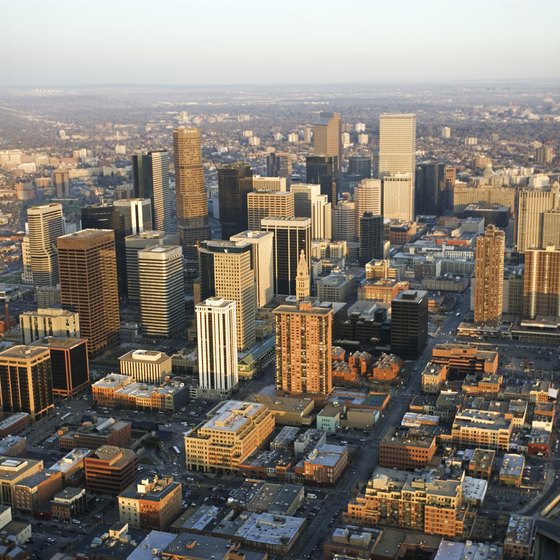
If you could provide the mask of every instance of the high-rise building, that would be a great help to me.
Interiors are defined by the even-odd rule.
[[[177,235],[169,235],[162,231],[145,231],[134,235],[130,235],[125,238],[125,247],[126,261],[128,302],[136,304],[140,302],[138,267],[138,251],[152,246],[173,245],[177,243]]]
[[[381,114],[380,119],[379,146],[379,175],[381,176],[408,173],[410,174],[412,185],[414,185],[415,168],[416,136],[416,115],[412,114]]]
[[[427,342],[428,332],[428,292],[422,291],[405,290],[399,293],[391,303],[391,352],[404,359],[416,359],[422,352]]]
[[[130,376],[140,383],[159,385],[172,375],[172,358],[165,353],[158,351],[140,349],[131,351],[119,357],[119,362],[120,374]]]
[[[151,201],[148,197],[143,199],[137,198],[114,201],[113,206],[115,211],[124,218],[125,235],[135,235],[146,230],[152,230],[152,208]]]
[[[31,347],[47,348],[50,352],[52,379],[52,390],[54,395],[65,397],[71,397],[83,391],[88,387],[90,378],[89,373],[89,365],[86,339],[47,336],[32,343]]]
[[[321,193],[319,184],[293,184],[290,191],[294,194],[295,214],[296,217],[304,217],[311,218],[312,226],[312,239],[325,239],[330,240],[332,237],[332,205],[328,200],[328,196]]]
[[[544,214],[553,210],[560,208],[560,188],[554,186],[549,189],[520,189],[518,196],[517,237],[517,251],[524,252],[528,249],[537,248],[543,248],[543,218]]]
[[[59,281],[59,273],[56,249],[56,239],[64,234],[64,218],[61,204],[57,203],[47,204],[47,205],[32,207],[27,210],[27,214],[29,233],[29,247],[30,261],[34,286],[56,286]]]
[[[179,335],[185,327],[185,305],[184,296],[185,292],[183,270],[182,248],[178,246],[157,245],[138,250],[138,271],[141,321],[145,335],[152,337],[171,337]]]
[[[261,220],[266,217],[285,217],[289,218],[294,217],[294,193],[290,192],[275,191],[271,192],[251,192],[247,193],[247,204],[248,230],[258,230],[261,226]]]
[[[48,308],[42,309],[40,308],[35,311],[22,312],[19,317],[23,345],[30,344],[36,340],[49,336],[80,338],[79,314],[61,309]]]
[[[374,215],[382,215],[383,211],[382,196],[382,182],[378,179],[364,179],[359,183],[354,192],[354,198],[356,213],[356,221],[358,225],[358,236],[360,236],[360,220],[363,215],[368,212]]]
[[[416,166],[415,181],[415,213],[418,215],[441,215],[444,209],[445,181],[445,164],[441,163],[423,163]]]
[[[342,128],[341,117],[339,113],[321,112],[319,115],[319,119],[314,125],[313,137],[314,141],[314,154],[320,156],[327,156],[336,158],[336,173],[338,176],[341,159]]]
[[[208,218],[208,200],[204,184],[204,171],[202,159],[200,128],[177,128],[173,132],[175,177],[177,205],[177,225],[184,256],[189,261],[197,261],[197,243],[210,237],[210,232]]]
[[[552,146],[541,146],[535,150],[535,162],[540,165],[547,165],[551,164],[554,158],[554,152]]]
[[[217,297],[212,297],[195,306],[197,331],[199,389],[201,396],[222,397],[228,397],[238,386],[238,367],[236,317],[236,301],[227,300]]]
[[[264,177],[257,175],[252,177],[252,184],[254,192],[264,192],[268,193],[273,192],[284,192],[287,190],[286,185],[287,185],[285,177]]]
[[[525,252],[525,262],[523,296],[523,315],[530,319],[534,319],[538,316],[552,317],[556,318],[560,317],[560,251],[552,244],[543,249],[530,249]]]
[[[553,245],[560,248],[560,208],[543,213],[542,247],[545,248],[549,245]]]
[[[296,297],[297,301],[302,301],[308,299],[310,296],[310,281],[309,266],[306,259],[305,253],[302,249],[298,263],[296,279]]]
[[[150,199],[152,206],[152,224],[155,229],[167,232],[171,232],[171,196],[169,186],[169,159],[167,150],[160,150],[132,156],[132,164],[134,196],[141,199]]]
[[[222,228],[222,239],[228,239],[232,236],[248,229],[247,204],[247,196],[253,189],[252,174],[252,170],[249,164],[245,163],[237,163],[230,165],[225,165],[218,169],[218,178],[220,221]]]
[[[359,256],[360,264],[365,265],[373,260],[383,259],[384,255],[384,218],[380,215],[375,215],[370,212],[365,212],[360,219],[360,236],[359,234],[360,247]]]
[[[367,179],[371,178],[372,174],[372,162],[371,157],[361,156],[351,156],[348,160],[348,175],[355,175],[359,176],[363,179]]]
[[[413,176],[408,173],[401,173],[397,174],[384,176],[383,181],[383,214],[386,219],[408,222],[414,221],[415,214],[414,205],[414,186],[412,178]]]
[[[6,413],[24,412],[29,414],[32,420],[40,418],[54,410],[50,354],[49,349],[31,346],[17,345],[0,352],[0,391],[2,410]]]
[[[289,187],[291,183],[292,167],[292,155],[288,153],[272,152],[267,155],[267,177],[281,177],[285,178],[287,187]]]
[[[326,395],[332,391],[332,326],[333,312],[331,308],[325,307],[314,307],[310,301],[302,301],[295,305],[281,305],[274,310],[276,338],[276,386],[278,391],[292,395],[311,394]]]
[[[334,157],[316,155],[306,157],[306,183],[311,184],[318,184],[321,188],[321,194],[328,195],[328,201],[335,205],[338,199],[338,160]]]
[[[475,273],[474,318],[476,323],[483,324],[498,325],[501,319],[503,306],[503,283],[504,267],[505,233],[501,230],[492,225],[486,227],[485,234],[477,237],[475,253]]]
[[[274,233],[274,291],[276,295],[295,295],[297,265],[300,253],[304,250],[308,264],[311,260],[311,218],[266,218],[261,221],[261,229]]]
[[[248,241],[219,241],[204,241],[199,248],[200,268],[201,299],[206,299],[215,296],[236,302],[237,349],[242,350],[252,347],[255,342],[256,290],[255,281],[255,274],[253,269],[252,246]]]
[[[53,184],[56,190],[56,194],[57,198],[68,198],[70,195],[70,178],[68,170],[55,170],[52,174],[52,178]]]
[[[91,454],[84,458],[84,466],[86,486],[88,490],[95,493],[117,495],[122,492],[135,481],[138,461],[136,454],[130,449],[117,447],[110,445],[103,445]]]
[[[256,287],[256,303],[257,307],[263,307],[272,301],[274,294],[274,274],[273,241],[274,237],[273,233],[264,231],[246,231],[229,238],[233,242],[237,242],[241,241],[251,244]]]
[[[333,208],[333,240],[357,241],[357,228],[355,203],[347,200],[340,200]]]
[[[59,258],[61,293],[61,302],[64,309],[79,312],[81,336],[88,339],[88,350],[90,354],[96,354],[119,341],[120,335],[120,319],[115,256],[115,236],[112,230],[104,230],[88,229],[59,237],[57,243]]]

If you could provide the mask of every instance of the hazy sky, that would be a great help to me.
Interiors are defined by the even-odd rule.
[[[149,84],[314,83],[530,78],[560,77],[560,4],[559,0],[176,0],[1,0],[0,64],[0,85],[32,85],[36,86],[135,83]]]

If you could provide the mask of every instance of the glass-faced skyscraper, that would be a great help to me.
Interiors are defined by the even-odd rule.
[[[197,243],[210,237],[210,232],[208,218],[208,200],[204,185],[204,172],[202,158],[200,128],[177,128],[173,132],[175,174],[177,205],[177,223],[178,231],[185,258],[190,261],[197,262]]]
[[[220,218],[222,229],[222,239],[228,239],[232,236],[248,229],[248,211],[247,194],[253,191],[252,171],[251,166],[246,163],[234,163],[236,164],[224,166],[218,169],[219,198]]]

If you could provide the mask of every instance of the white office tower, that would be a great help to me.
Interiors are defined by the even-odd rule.
[[[354,198],[356,214],[356,218],[358,238],[360,234],[360,219],[367,211],[375,215],[383,215],[382,200],[382,182],[378,179],[363,179],[355,189],[354,192]]]
[[[311,218],[311,235],[312,239],[332,239],[332,205],[328,200],[328,196],[321,193],[321,186],[317,184],[293,184],[289,190],[294,193],[294,202],[295,216]]]
[[[413,174],[408,173],[400,173],[383,177],[383,215],[386,219],[410,222],[414,220],[414,187],[412,181]]]
[[[152,230],[152,212],[150,199],[134,198],[114,201],[113,206],[118,213],[124,217],[124,222],[125,230],[127,235],[134,235],[142,232],[146,230]]]
[[[22,239],[21,249],[22,251],[22,266],[23,268],[21,276],[21,280],[23,284],[27,284],[29,285],[33,284],[33,277],[31,263],[31,259],[29,241],[29,236],[25,235]]]
[[[380,177],[398,173],[410,173],[412,182],[414,185],[415,169],[416,135],[416,115],[412,114],[381,114],[380,119],[379,148],[379,173]]]
[[[56,286],[59,281],[59,275],[56,245],[56,239],[65,234],[62,206],[59,202],[40,206],[32,207],[27,210],[29,237],[29,258],[34,286]]]
[[[257,175],[253,177],[253,190],[256,192],[286,192],[286,177],[264,177]]]
[[[272,301],[274,294],[274,263],[273,242],[274,236],[272,232],[262,231],[244,231],[229,238],[232,242],[242,241],[251,244],[251,246],[256,287],[256,303],[257,307],[263,307]]]
[[[207,396],[220,398],[229,396],[238,386],[238,367],[236,317],[236,302],[217,297],[212,297],[195,306],[197,330],[198,362],[199,378],[199,396]]]
[[[185,312],[183,266],[182,247],[176,246],[159,245],[146,248],[138,251],[138,271],[139,277],[141,321],[145,335],[156,337],[171,337],[179,335],[185,327]]]
[[[167,150],[153,151],[148,153],[151,158],[152,168],[153,196],[153,213],[155,223],[151,224],[156,230],[170,232],[172,227],[171,220],[171,195],[169,185],[169,159]]]

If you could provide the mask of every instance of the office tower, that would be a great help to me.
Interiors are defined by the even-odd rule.
[[[66,398],[71,397],[85,390],[89,385],[90,377],[87,344],[87,339],[48,336],[31,343],[31,347],[37,347],[49,350],[50,354],[52,378],[52,390],[54,395]]]
[[[360,235],[360,218],[367,212],[376,215],[382,215],[383,211],[382,196],[382,182],[378,179],[363,179],[355,189],[353,198],[355,203],[357,230],[358,238]]]
[[[53,397],[50,353],[48,349],[21,345],[17,345],[0,352],[0,391],[2,408],[5,413],[27,412],[33,421],[40,418],[54,410]]]
[[[523,314],[525,318],[534,319],[538,316],[552,317],[556,319],[560,316],[560,251],[552,244],[543,249],[530,249],[525,252],[525,261],[523,295]]]
[[[167,149],[157,151],[150,151],[146,154],[139,154],[132,156],[132,165],[134,197],[142,199],[150,199],[152,206],[152,225],[158,231],[171,232],[171,197],[169,185],[169,159]]]
[[[272,152],[267,155],[267,177],[278,177],[285,178],[287,187],[289,188],[291,183],[292,167],[292,155],[288,153]]]
[[[412,185],[414,185],[416,141],[416,115],[412,114],[381,114],[380,119],[379,146],[379,173],[380,177],[397,174],[408,173],[410,174]]]
[[[361,265],[365,265],[373,260],[383,259],[384,255],[384,218],[380,215],[375,215],[370,212],[365,212],[360,219],[360,233],[359,238],[360,244],[359,259]]]
[[[252,186],[254,192],[263,192],[267,193],[276,192],[284,192],[288,189],[286,187],[287,183],[285,178],[281,177],[264,177],[257,175],[252,177]]]
[[[337,240],[356,241],[357,237],[357,228],[355,203],[347,200],[342,200],[333,207],[333,240]]]
[[[444,211],[453,211],[454,207],[454,195],[456,180],[456,168],[452,167],[446,166],[444,170],[444,178],[445,186],[442,207]]]
[[[387,175],[383,177],[383,214],[386,219],[408,222],[414,221],[415,214],[414,207],[414,186],[412,180],[412,176],[408,173],[404,174]]]
[[[560,208],[543,213],[542,247],[545,248],[549,245],[555,245],[556,247],[560,247]]]
[[[204,170],[202,160],[200,128],[177,128],[173,134],[177,216],[177,225],[184,256],[189,261],[197,261],[197,243],[210,237],[210,231],[208,219],[208,201],[204,183]]]
[[[200,246],[199,250],[201,298],[205,299],[214,296],[228,300],[235,301],[237,341],[237,349],[242,350],[249,348],[255,344],[256,289],[252,255],[252,245],[245,241],[205,241]]]
[[[238,365],[236,319],[236,302],[217,297],[212,297],[195,306],[197,333],[199,388],[202,396],[227,397],[238,388]]]
[[[539,165],[547,165],[551,164],[554,158],[554,152],[552,146],[541,146],[535,150],[535,162]]]
[[[276,341],[276,387],[282,394],[297,395],[305,394],[328,395],[332,389],[332,330],[333,312],[331,308],[325,307],[314,307],[310,301],[302,301],[295,305],[281,305],[274,310]]]
[[[314,154],[318,156],[326,156],[336,158],[336,175],[338,175],[340,170],[339,168],[341,161],[341,152],[342,132],[341,117],[339,113],[321,112],[319,115],[319,119],[314,125]]]
[[[423,163],[416,166],[415,181],[415,214],[420,215],[441,215],[444,210],[445,178],[445,164],[441,163]]]
[[[498,325],[501,319],[503,302],[503,285],[505,238],[505,233],[494,226],[487,226],[483,236],[477,236],[475,254],[475,273],[474,318],[475,323],[483,324]]]
[[[133,377],[137,382],[159,385],[172,375],[172,358],[163,352],[139,349],[128,352],[119,357],[119,370],[121,375],[125,375]]]
[[[33,277],[31,264],[31,260],[29,240],[29,236],[26,235],[22,237],[21,249],[22,253],[22,270],[21,279],[22,283],[30,285],[33,284]]]
[[[119,342],[120,336],[120,321],[116,266],[115,261],[115,233],[111,230],[86,229],[59,237],[57,244],[61,277],[61,302],[64,309],[79,312],[81,336],[88,339],[88,350],[90,355],[94,355]]]
[[[337,173],[338,165],[336,158],[332,157],[314,155],[306,157],[306,183],[311,184],[318,184],[321,188],[321,194],[328,195],[328,201],[335,205],[338,199],[338,177]]]
[[[295,283],[298,261],[301,250],[304,250],[308,263],[310,263],[311,247],[311,219],[307,218],[264,218],[261,223],[262,229],[274,233],[274,289],[275,295],[295,295]]]
[[[30,261],[34,286],[56,286],[59,281],[59,273],[56,249],[56,239],[64,233],[64,219],[61,204],[53,203],[47,205],[32,207],[27,210],[27,214],[29,233],[29,245]]]
[[[182,248],[177,246],[156,245],[139,250],[137,254],[141,319],[144,335],[151,337],[172,337],[180,335],[185,326],[185,311]]]
[[[65,170],[54,170],[52,176],[53,184],[56,190],[56,198],[68,198],[70,195],[70,180],[69,171]]]
[[[294,194],[290,192],[273,191],[275,192],[249,192],[247,195],[247,221],[249,230],[258,230],[261,226],[261,220],[266,217],[285,217],[289,218],[294,217]]]
[[[236,163],[236,164],[221,166],[218,170],[219,204],[220,212],[220,221],[222,228],[222,239],[228,240],[231,236],[248,229],[247,212],[247,195],[253,190],[252,181],[252,170],[249,164],[245,163]]]
[[[399,293],[391,303],[391,352],[404,359],[415,359],[420,356],[426,344],[428,335],[428,292],[406,290]]]
[[[95,450],[92,454],[84,458],[84,466],[86,487],[91,492],[102,494],[117,495],[121,493],[135,481],[138,461],[136,454],[130,449],[117,447],[110,445],[103,445]]]
[[[310,281],[309,266],[306,259],[305,253],[302,249],[298,263],[296,279],[296,300],[301,301],[310,298]]]
[[[520,189],[518,196],[517,237],[517,252],[524,252],[528,249],[535,248],[543,248],[543,217],[545,213],[555,210],[560,208],[560,188],[554,186],[549,189]]]
[[[250,244],[252,248],[253,268],[255,277],[256,289],[256,303],[257,307],[263,307],[270,303],[274,296],[274,272],[273,241],[274,237],[273,233],[264,231],[246,231],[229,238],[233,242],[245,242]]]
[[[123,217],[124,221],[125,235],[135,235],[146,230],[152,230],[152,211],[151,200],[148,198],[143,199],[137,198],[132,199],[126,199],[114,201],[113,206],[116,212]]]
[[[130,226],[127,234],[125,223],[125,211],[118,212],[112,204],[99,204],[81,208],[81,223],[82,229],[93,229],[106,230],[110,229],[114,231],[119,299],[123,301],[127,299],[127,279],[126,260],[125,237],[131,234]]]
[[[126,269],[128,300],[129,303],[138,304],[140,300],[138,266],[138,251],[150,247],[160,245],[173,245],[177,243],[175,235],[168,235],[162,231],[145,231],[134,235],[130,235],[125,238]]]
[[[316,184],[293,184],[290,191],[294,194],[295,216],[311,218],[311,233],[312,239],[325,239],[330,240],[332,237],[332,205],[328,200],[327,195],[321,194],[320,185]]]
[[[359,176],[363,179],[367,179],[371,178],[372,174],[372,162],[370,157],[362,156],[350,156],[348,162],[348,175],[354,175]]]
[[[53,309],[49,308],[45,309],[40,308],[35,311],[22,312],[19,317],[23,345],[30,344],[36,340],[49,336],[80,338],[79,314],[60,309]]]

